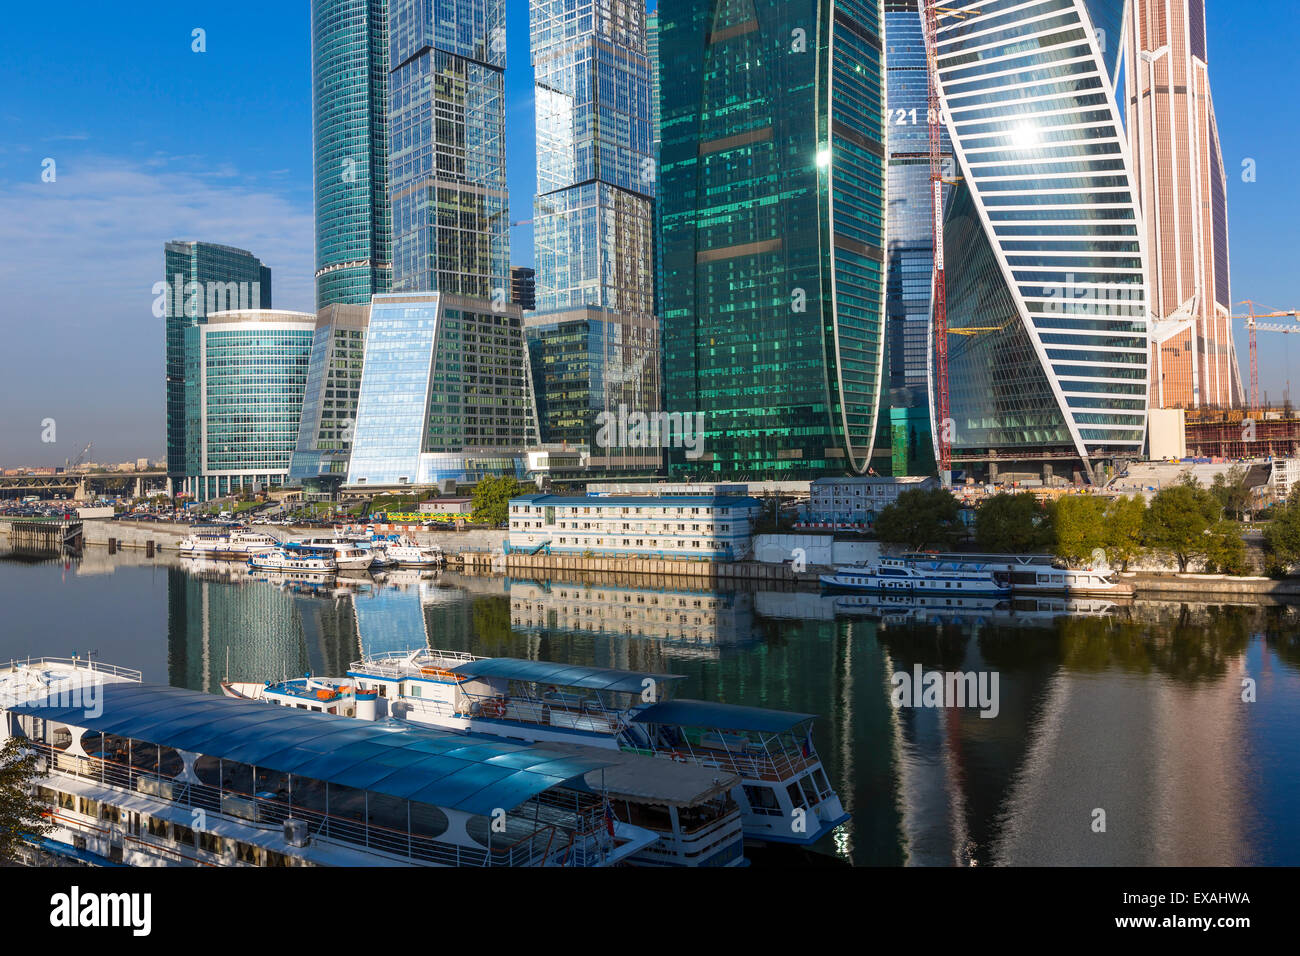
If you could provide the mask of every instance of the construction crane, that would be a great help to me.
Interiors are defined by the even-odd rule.
[[[958,9],[940,6],[932,0],[924,0],[922,18],[927,67],[929,155],[934,252],[933,261],[934,302],[933,331],[935,360],[936,417],[938,428],[939,476],[944,487],[950,487],[952,478],[948,360],[946,293],[943,238],[943,187],[945,183],[941,162],[942,119],[940,113],[937,38],[939,15],[965,18],[978,15],[979,9]]]
[[[86,459],[93,445],[93,441],[87,443],[80,453],[75,459],[69,460],[65,460],[65,470],[71,470],[81,465]]]
[[[1259,407],[1259,383],[1258,378],[1257,331],[1263,331],[1287,333],[1300,333],[1300,324],[1295,326],[1272,324],[1260,325],[1257,320],[1261,319],[1291,317],[1300,318],[1296,310],[1284,311],[1256,312],[1256,303],[1251,300],[1245,300],[1238,304],[1248,306],[1248,314],[1230,316],[1235,320],[1245,320],[1248,332],[1250,372],[1250,406],[1253,411]]]

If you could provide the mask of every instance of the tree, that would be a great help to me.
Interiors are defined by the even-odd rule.
[[[1209,490],[1218,503],[1224,515],[1238,521],[1248,512],[1251,501],[1251,493],[1246,483],[1247,469],[1240,465],[1233,465],[1226,474],[1222,473],[1215,476]]]
[[[1048,509],[1031,493],[1012,494],[1001,492],[984,500],[976,512],[975,535],[977,546],[982,550],[994,553],[1031,553],[1050,546],[1053,541],[1051,515]]]
[[[1108,506],[1105,513],[1105,546],[1108,558],[1112,565],[1117,564],[1126,572],[1130,563],[1143,553],[1143,525],[1147,507],[1144,499],[1139,495],[1114,499]]]
[[[1295,565],[1300,564],[1300,495],[1292,495],[1286,504],[1273,508],[1273,517],[1264,531],[1264,549],[1273,570],[1285,576]]]
[[[911,551],[920,551],[932,546],[950,546],[961,532],[959,516],[960,506],[955,497],[946,489],[936,488],[927,490],[916,489],[902,492],[895,501],[882,509],[874,524],[876,535],[882,543],[901,546]]]
[[[1248,575],[1251,570],[1247,557],[1245,543],[1241,536],[1239,523],[1228,520],[1221,520],[1213,525],[1208,531],[1205,559],[1205,569],[1207,573],[1218,573],[1232,575]]]
[[[1221,512],[1218,502],[1210,492],[1198,486],[1194,479],[1190,482],[1183,481],[1162,489],[1152,500],[1144,521],[1144,544],[1152,550],[1171,555],[1177,562],[1180,572],[1186,572],[1191,561],[1206,556],[1211,544],[1209,532],[1220,520]]]
[[[42,815],[44,808],[32,792],[35,781],[46,776],[46,771],[38,768],[38,754],[27,747],[24,738],[10,737],[0,749],[0,862],[14,861],[17,851],[27,835],[43,835],[53,828]]]
[[[528,492],[531,486],[524,484],[514,477],[504,476],[482,478],[475,486],[472,497],[472,519],[476,522],[484,522],[494,527],[507,521],[509,512],[509,500]]]
[[[1101,499],[1091,495],[1066,495],[1057,502],[1054,516],[1055,554],[1066,561],[1069,567],[1076,567],[1091,562],[1094,553],[1106,547],[1106,503]]]

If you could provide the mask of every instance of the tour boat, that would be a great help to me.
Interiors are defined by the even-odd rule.
[[[1114,571],[1090,568],[1074,569],[1036,565],[1021,565],[1010,567],[1010,579],[1013,589],[1018,593],[1085,595],[1104,596],[1127,590],[1126,586],[1117,581]]]
[[[321,574],[335,574],[340,569],[331,553],[296,549],[280,549],[270,552],[253,554],[248,560],[249,567],[262,570],[293,572],[311,572]]]
[[[293,551],[316,552],[329,552],[336,563],[338,570],[368,570],[374,562],[374,554],[368,549],[360,547],[357,543],[344,538],[326,537],[317,537],[290,542],[284,547]]]
[[[32,790],[52,828],[45,836],[26,838],[37,850],[95,866],[614,866],[655,848],[660,834],[616,817],[614,789],[599,790],[602,775],[636,786],[617,755],[481,738],[395,723],[358,725],[356,719],[284,706],[272,714],[250,712],[251,702],[143,681],[139,673],[77,658],[32,660],[0,666],[0,745],[17,736],[37,755],[42,774]]]
[[[874,565],[859,565],[836,568],[833,574],[820,576],[821,583],[829,588],[937,595],[1006,595],[1012,591],[1005,572],[992,570],[985,563],[946,559],[921,560],[913,559],[882,558]]]
[[[811,742],[815,715],[669,698],[680,675],[657,674],[508,658],[481,658],[458,651],[422,650],[368,657],[351,665],[347,674],[361,692],[377,693],[376,713],[423,725],[534,742],[574,742],[696,764],[737,774],[739,782],[730,794],[740,809],[747,840],[811,844],[849,819]]]
[[[233,528],[226,526],[206,526],[196,528],[178,545],[178,554],[182,557],[233,560],[245,561],[251,554],[266,553],[277,549],[282,545],[278,539],[265,533],[242,528]]]
[[[729,794],[741,783],[736,774],[683,763],[666,764],[647,755],[613,752],[564,739],[544,744],[576,756],[598,756],[603,765],[588,780],[612,801],[610,817],[627,821],[655,833],[658,841],[629,857],[628,864],[639,866],[742,866],[745,831],[740,810]],[[374,721],[382,716],[379,691],[363,689],[355,679],[304,677],[265,683],[223,681],[220,688],[227,697]],[[452,732],[468,735],[467,731],[451,728]]]

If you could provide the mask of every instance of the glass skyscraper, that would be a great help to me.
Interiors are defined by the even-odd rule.
[[[933,242],[932,200],[929,163],[928,82],[921,18],[917,0],[884,0],[888,106],[887,123],[888,170],[886,315],[888,339],[885,357],[892,405],[900,407],[926,406],[930,343],[932,338]],[[955,167],[946,130],[941,133],[941,155],[945,176],[951,178]]]
[[[333,303],[368,304],[371,295],[388,291],[391,280],[391,215],[388,191],[388,0],[312,0],[313,112],[317,309]]]
[[[314,334],[301,419],[289,475],[290,484],[302,484],[308,492],[333,492],[346,476],[363,368],[365,338],[370,305],[333,304],[319,310]]]
[[[205,321],[208,313],[232,309],[269,309],[272,303],[271,270],[249,251],[214,243],[191,241],[169,241],[164,246],[163,316],[165,320],[165,351],[167,466],[169,476],[178,481],[186,475],[186,330]]]
[[[1131,0],[1127,31],[1127,128],[1151,258],[1150,276],[1153,313],[1151,399],[1152,407],[1238,406],[1244,402],[1243,388],[1233,339],[1226,201],[1227,183],[1210,86],[1204,0]]]
[[[346,485],[377,486],[431,485],[448,478],[468,483],[489,474],[524,474],[522,453],[533,431],[534,413],[527,383],[521,311],[515,304],[496,307],[490,302],[438,293],[393,293],[374,297],[367,332],[365,357]]]
[[[506,303],[511,299],[504,127],[505,0],[388,0],[389,62],[388,100],[389,190],[392,207],[393,292],[438,292]]]
[[[883,387],[885,244],[884,74],[880,0],[663,0],[659,7],[661,162],[660,177],[665,389],[668,410],[703,416],[703,455],[694,461],[678,449],[669,450],[670,476],[715,479],[802,479],[866,471],[873,450]]]
[[[646,17],[643,0],[531,0],[531,57],[534,70],[538,185],[534,221],[537,312],[526,319],[542,441],[589,447],[591,470],[656,472],[663,458],[659,448],[601,447],[600,415],[655,414],[660,410],[659,328],[654,311],[654,172],[651,67],[646,51]]]
[[[298,434],[316,317],[308,313],[262,310],[213,312],[204,324],[189,326],[184,333],[187,401],[185,491],[202,501],[257,484],[264,489],[285,483]]]
[[[938,49],[941,103],[962,175],[945,216],[949,373],[954,468],[978,468],[989,462],[1003,471],[1017,463],[1037,468],[1053,461],[1090,465],[1094,460],[1140,455],[1145,438],[1148,373],[1147,263],[1130,162],[1115,92],[1124,0],[987,0],[965,17],[939,14]]]

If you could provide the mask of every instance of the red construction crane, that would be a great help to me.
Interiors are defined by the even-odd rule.
[[[940,6],[932,0],[922,0],[922,17],[927,66],[929,154],[934,252],[934,296],[933,337],[934,341],[937,439],[939,476],[945,488],[951,485],[951,424],[949,392],[946,293],[943,236],[943,187],[945,182],[941,161],[942,118],[940,114],[937,51],[938,16],[970,17],[981,13],[978,9],[957,9]]]
[[[1296,310],[1256,313],[1255,308],[1257,304],[1251,300],[1245,300],[1240,303],[1248,306],[1248,313],[1244,315],[1235,315],[1230,318],[1246,320],[1249,343],[1250,377],[1250,407],[1252,411],[1259,408],[1259,393],[1257,343],[1256,335],[1257,331],[1271,331],[1287,333],[1300,333],[1300,326],[1270,325],[1261,326],[1256,323],[1258,319],[1287,317],[1300,318]]]

